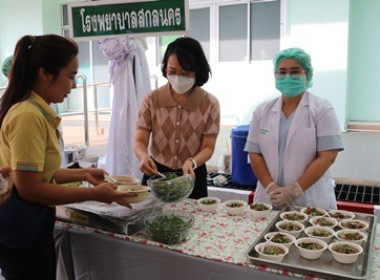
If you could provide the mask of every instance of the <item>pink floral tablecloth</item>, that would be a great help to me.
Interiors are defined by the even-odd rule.
[[[228,215],[221,206],[216,213],[207,213],[199,209],[196,201],[187,200],[178,204],[169,204],[164,207],[171,209],[188,211],[195,215],[195,223],[188,238],[184,243],[177,245],[168,245],[156,242],[151,240],[149,235],[145,229],[129,236],[100,230],[89,227],[83,226],[57,221],[56,223],[65,228],[73,228],[111,236],[125,240],[165,248],[185,254],[197,257],[230,263],[259,270],[269,271],[275,273],[309,279],[320,279],[318,278],[294,273],[290,271],[274,269],[264,266],[253,265],[247,257],[246,253],[249,248],[271,221],[279,213],[273,210],[266,219],[253,220],[247,211],[242,215],[234,216]],[[380,231],[376,230],[375,242],[373,250],[372,263],[369,279],[374,280],[380,279]]]

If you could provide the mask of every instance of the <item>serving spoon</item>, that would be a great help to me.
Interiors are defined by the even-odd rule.
[[[107,174],[104,174],[105,179],[110,182],[116,184],[118,184],[118,181]]]
[[[164,174],[160,172],[157,172],[158,175],[165,179],[167,179],[167,176]]]

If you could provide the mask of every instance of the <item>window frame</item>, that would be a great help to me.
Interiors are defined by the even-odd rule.
[[[286,24],[285,26],[286,19],[285,17],[286,13],[286,0],[240,0],[236,1],[230,0],[219,0],[215,1],[209,0],[195,0],[190,2],[189,6],[190,10],[197,9],[206,8],[210,8],[210,63],[214,64],[223,63],[246,63],[250,64],[260,60],[252,60],[251,53],[252,42],[251,33],[251,21],[250,17],[251,11],[251,3],[268,2],[276,1],[280,1],[280,32],[279,43],[280,41],[279,49],[281,49],[283,45],[283,39],[286,32]],[[246,60],[230,61],[220,61],[219,57],[220,55],[220,51],[219,44],[220,40],[219,31],[220,31],[219,26],[220,19],[219,8],[221,6],[234,5],[238,4],[243,4],[247,5],[247,32],[246,36],[247,42],[247,49]]]

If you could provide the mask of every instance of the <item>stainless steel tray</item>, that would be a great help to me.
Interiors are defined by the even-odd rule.
[[[258,254],[254,248],[256,244],[266,241],[264,237],[268,232],[278,231],[275,226],[275,223],[282,219],[280,217],[281,211],[272,221],[246,252],[247,256],[253,264],[262,265],[277,269],[290,271],[306,275],[328,279],[340,279],[344,280],[353,279],[366,279],[370,270],[370,267],[374,242],[376,226],[376,216],[372,215],[354,212],[357,219],[365,220],[369,223],[369,227],[366,232],[368,235],[367,241],[362,242],[363,252],[354,264],[342,264],[335,261],[330,251],[326,249],[318,260],[309,260],[300,256],[297,249],[293,243],[288,253],[280,263],[262,259],[260,259]],[[300,234],[299,238],[307,236],[303,233]],[[333,230],[339,230],[338,226]]]

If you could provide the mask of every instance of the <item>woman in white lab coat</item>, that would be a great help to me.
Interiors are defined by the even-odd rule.
[[[306,90],[312,86],[313,71],[310,56],[301,49],[297,48],[291,48],[279,52],[274,59],[276,88],[281,92],[281,96],[258,106],[254,111],[245,149],[249,154],[253,170],[258,180],[254,201],[270,203],[278,209],[291,205],[296,205],[329,209],[336,209],[336,200],[334,190],[334,184],[329,169],[334,162],[339,151],[343,150],[343,143],[340,128],[334,109],[328,101],[314,95]]]

